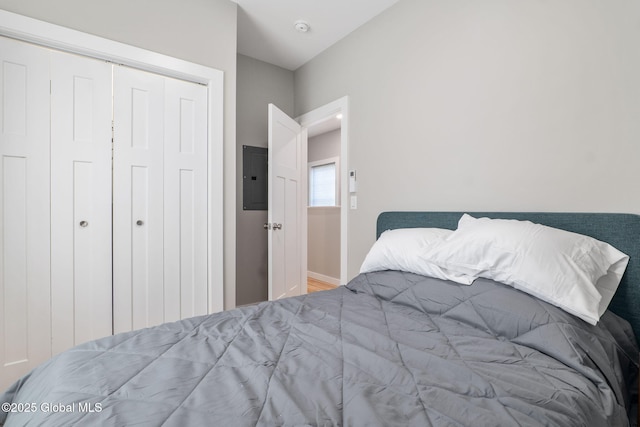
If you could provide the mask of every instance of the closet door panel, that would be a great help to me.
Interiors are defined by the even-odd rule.
[[[0,389],[6,388],[14,381],[51,355],[50,315],[50,233],[49,210],[50,194],[49,187],[49,51],[26,43],[0,37]]]
[[[4,351],[5,361],[11,362],[28,360],[28,315],[29,311],[28,302],[28,277],[27,273],[29,262],[27,254],[27,194],[29,194],[27,176],[27,161],[25,157],[4,156],[3,161],[3,220],[3,229],[4,233],[3,246],[4,261],[3,290],[3,322],[12,326],[5,329]]]
[[[157,212],[150,212],[150,206],[154,201],[154,192],[161,191],[157,185],[152,185],[150,178],[153,168],[140,166],[131,166],[131,218],[135,220],[131,232],[131,262],[132,328],[137,329],[159,324],[164,322],[164,294],[163,281],[161,276],[162,266],[162,244],[156,241],[157,236],[152,235],[159,219],[154,222],[152,213],[156,214],[162,211],[155,208]],[[151,227],[145,223],[151,216]]]
[[[112,334],[111,218],[111,65],[101,61],[59,52],[51,52],[51,154],[52,163],[51,178],[52,193],[51,212],[52,234],[52,283],[52,342],[54,354],[86,341]]]
[[[207,88],[201,85],[167,78],[165,84],[165,186],[164,190],[165,230],[165,248],[164,265],[167,320],[175,320],[207,313],[207,152]]]
[[[163,240],[164,208],[163,203],[164,77],[125,67],[114,67],[114,116],[113,226],[114,274],[113,292],[114,298],[114,333],[155,325],[164,322]]]

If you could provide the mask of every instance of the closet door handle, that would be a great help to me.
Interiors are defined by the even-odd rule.
[[[141,226],[145,224],[144,223],[142,220],[137,220],[136,223],[137,226]]]
[[[88,226],[89,225],[88,221],[83,220],[81,221],[80,221],[79,225],[84,228]]]

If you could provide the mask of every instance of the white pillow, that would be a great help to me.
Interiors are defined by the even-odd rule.
[[[420,254],[442,242],[444,238],[451,234],[452,230],[433,228],[405,228],[384,231],[374,244],[367,255],[360,269],[360,273],[387,270],[397,270],[409,272],[468,285],[472,283],[475,278],[463,274],[447,271],[430,262],[423,259]]]
[[[513,286],[559,307],[595,325],[608,306],[618,286],[628,262],[629,257],[608,244],[586,236],[526,221],[481,218],[477,219],[466,214],[459,220],[458,229],[436,248],[426,251],[423,258],[444,268],[469,275],[491,279]]]

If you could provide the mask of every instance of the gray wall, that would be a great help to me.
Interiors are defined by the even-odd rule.
[[[267,105],[273,103],[290,116],[294,115],[293,72],[243,55],[237,55],[237,62],[237,179],[237,240],[236,273],[237,305],[243,305],[266,300],[268,296],[267,243],[267,232],[262,228],[267,219],[267,211],[244,211],[242,204],[243,197],[242,188],[242,145],[267,147],[268,117]]]
[[[308,263],[307,268],[309,272],[324,276],[316,278],[338,284],[340,284],[340,216],[341,207],[308,207]]]
[[[308,271],[334,279],[339,283],[340,277],[340,217],[341,207],[308,207]],[[341,129],[318,135],[308,140],[308,161],[311,162],[340,156]]]
[[[296,114],[304,113],[346,95],[350,97],[349,168],[358,170],[358,210],[349,210],[349,278],[354,276],[374,240],[376,215],[385,210],[475,210],[640,212],[640,2],[633,0],[558,0],[554,1],[472,0],[403,0],[307,63],[295,72]]]
[[[327,159],[333,157],[340,157],[341,130],[337,129],[329,132],[324,133],[308,139],[308,161],[310,162]]]
[[[225,208],[224,212],[225,284],[225,308],[235,307],[235,256],[236,238],[235,233],[236,171],[236,63],[237,5],[229,0],[112,0],[106,1],[84,0],[0,0],[0,8],[5,10],[63,26],[196,63],[223,71],[225,84],[224,119],[224,144]]]

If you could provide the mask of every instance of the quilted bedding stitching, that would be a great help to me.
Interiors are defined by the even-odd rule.
[[[585,330],[592,328],[591,332],[595,332],[591,326],[583,322],[576,322],[571,319],[567,320],[567,316],[572,317],[547,304],[534,299],[536,304],[540,305],[542,310],[548,313],[549,317],[553,319],[556,326],[566,324],[576,328]],[[519,350],[523,347],[517,341],[521,334],[515,334],[513,337],[513,342],[507,341],[500,337],[493,328],[488,327],[486,332],[489,332],[495,337],[506,343],[519,353],[522,361],[528,365],[528,369],[532,369],[537,373],[540,378],[548,382],[547,376],[542,374],[536,366],[529,364]],[[474,294],[465,300],[453,305],[446,310],[442,311],[442,317],[436,317],[441,322],[447,320],[445,315],[453,310],[460,305],[467,303],[474,305],[474,299],[481,296],[486,292],[494,292],[493,288]],[[399,292],[394,296],[384,295],[391,301],[406,305],[408,301],[398,301],[400,296],[409,294],[408,289],[414,289],[412,286]],[[584,351],[578,351],[574,346],[575,337],[571,338],[566,335],[566,330],[562,328],[558,327],[558,329],[565,337],[571,347],[577,355]],[[414,294],[414,306],[419,307],[430,317],[432,316],[425,307]],[[460,287],[462,293],[466,293],[471,289],[466,287]],[[474,307],[475,314],[482,318],[482,314]],[[362,279],[361,277],[360,282],[369,282],[368,278]],[[447,339],[452,348],[456,346],[448,339]],[[406,276],[411,276],[411,273],[400,273]],[[532,331],[527,331],[525,335],[530,334]],[[598,331],[598,335],[602,335],[602,331]],[[426,279],[422,278],[417,281],[423,281]],[[514,290],[508,289],[512,292],[519,292]],[[437,325],[440,322],[434,321]],[[632,364],[637,364],[634,360]],[[439,330],[443,329],[439,326]]]
[[[464,365],[471,371],[478,374],[474,368],[468,364],[456,349],[456,345],[438,327],[438,332],[446,341],[449,346],[455,353],[460,363]],[[415,385],[416,391],[420,397],[420,401],[427,416],[434,410],[426,405],[419,388],[414,373],[403,361],[402,363],[411,375]],[[529,368],[536,372],[540,381],[547,381],[547,378],[541,373],[537,371],[537,367],[527,362],[524,356],[520,353],[517,345],[508,341],[504,342],[514,348],[513,349],[519,353],[523,364],[527,364]],[[469,298],[451,306],[446,310],[442,311],[441,315],[445,315],[459,306],[464,304],[468,304],[475,310],[477,315],[482,319],[482,315],[479,311],[475,309],[473,298]],[[415,288],[412,286],[400,292],[388,301],[392,302],[396,301],[399,296],[405,294],[411,294],[418,304],[417,297],[414,292]],[[491,333],[494,338],[498,339],[498,335],[489,326],[485,321],[484,323],[487,332]],[[453,423],[457,424],[456,420],[449,418],[445,413],[439,413],[439,415]],[[429,312],[425,314],[437,325],[437,318],[433,317]],[[402,361],[402,349],[396,341],[398,352]],[[514,418],[510,418],[516,426],[519,422]],[[387,310],[383,310],[381,300],[381,311],[387,316]],[[389,336],[391,337],[391,330],[388,328]],[[494,390],[494,395],[499,395]],[[431,387],[437,387],[437,385],[431,385]],[[488,289],[486,292],[490,292]],[[514,408],[509,408],[515,410]]]
[[[256,317],[256,314],[261,312],[261,310],[258,310],[251,315],[252,316],[247,316],[242,324],[238,329],[236,333],[233,337],[228,343],[223,352],[215,362],[195,385],[190,393],[186,396],[184,398],[168,416],[166,421],[170,420],[173,415],[196,390],[205,378],[208,374],[209,375],[222,359],[227,350],[230,348],[233,343],[244,330],[245,325],[252,319]],[[203,323],[201,322],[198,327]]]
[[[284,341],[284,343],[276,359],[272,370],[270,375],[264,400],[261,408],[258,415],[256,424],[259,424],[263,414],[265,406],[270,395],[271,377],[272,379],[274,374],[278,370],[278,366],[282,358],[282,355],[288,344],[290,339],[292,330],[294,329],[294,325],[290,324],[287,331],[287,337]],[[304,304],[304,300],[308,297],[304,296],[301,303],[298,308],[298,309],[293,317],[297,317]]]
[[[205,421],[223,423],[222,413],[227,414],[226,424],[243,425],[436,425],[501,425],[581,424],[581,416],[596,425],[626,425],[626,411],[615,389],[624,389],[626,385],[610,386],[610,380],[634,376],[637,362],[594,368],[599,356],[586,368],[578,363],[585,353],[605,351],[597,348],[582,348],[581,335],[568,339],[566,328],[572,327],[595,338],[609,349],[618,349],[618,343],[608,338],[606,328],[587,326],[543,303],[527,331],[522,318],[502,319],[510,310],[487,311],[489,301],[504,297],[523,299],[519,292],[497,284],[448,288],[440,281],[406,273],[389,272],[358,276],[349,287],[188,320],[97,341],[68,352],[66,358],[79,363],[53,369],[60,357],[37,370],[16,391],[9,390],[1,399],[21,401],[32,399],[86,399],[92,395],[91,390],[55,377],[81,365],[94,376],[104,357],[127,356],[126,360],[148,357],[154,358],[126,380],[95,377],[94,381],[124,381],[101,401],[114,406],[100,414],[40,414],[31,421],[54,425],[101,420],[102,425],[116,425],[134,415],[152,425],[198,425]],[[154,391],[147,374],[169,366],[200,367],[208,357],[214,357],[206,371],[174,400],[165,403],[173,408],[167,415],[154,410],[158,403],[148,393]],[[535,341],[536,351],[526,344],[537,334],[549,333],[545,340],[563,339],[561,346],[573,352],[558,360],[551,358],[554,351],[544,352],[549,343]],[[556,390],[554,397],[587,409],[583,415],[563,411],[561,401],[529,402],[548,390]],[[148,348],[130,350],[139,338],[155,333],[165,341],[146,343],[153,348],[163,348],[154,353]],[[108,401],[126,385],[146,400],[131,394],[127,400]],[[6,425],[28,425],[28,419],[11,413]],[[296,371],[299,375],[292,390],[282,389]],[[237,399],[246,378],[249,393],[239,403]],[[124,407],[147,412],[148,418],[124,412]],[[189,371],[168,374],[180,380],[189,380]],[[538,321],[543,316],[550,319],[553,329]],[[226,339],[223,350],[215,350],[221,337]],[[233,388],[215,389],[218,378],[223,380],[220,386]],[[207,342],[215,352],[202,351]],[[537,383],[540,391],[525,389]],[[585,377],[578,376],[577,369],[589,374]],[[207,400],[208,395],[220,400]],[[551,343],[552,351],[559,343]],[[298,396],[302,389],[307,396]]]
[[[413,372],[405,362],[402,353],[399,343],[395,340],[395,345],[398,352],[399,358],[403,366],[411,376],[418,398],[423,410],[430,425],[434,424],[432,420],[428,409],[418,387],[418,383]],[[391,338],[392,334],[387,317],[387,312],[383,308],[383,302],[379,299],[380,309],[384,315],[385,319],[385,324],[389,338]],[[449,418],[444,414],[438,414],[446,418]],[[448,419],[452,422],[455,420]]]

